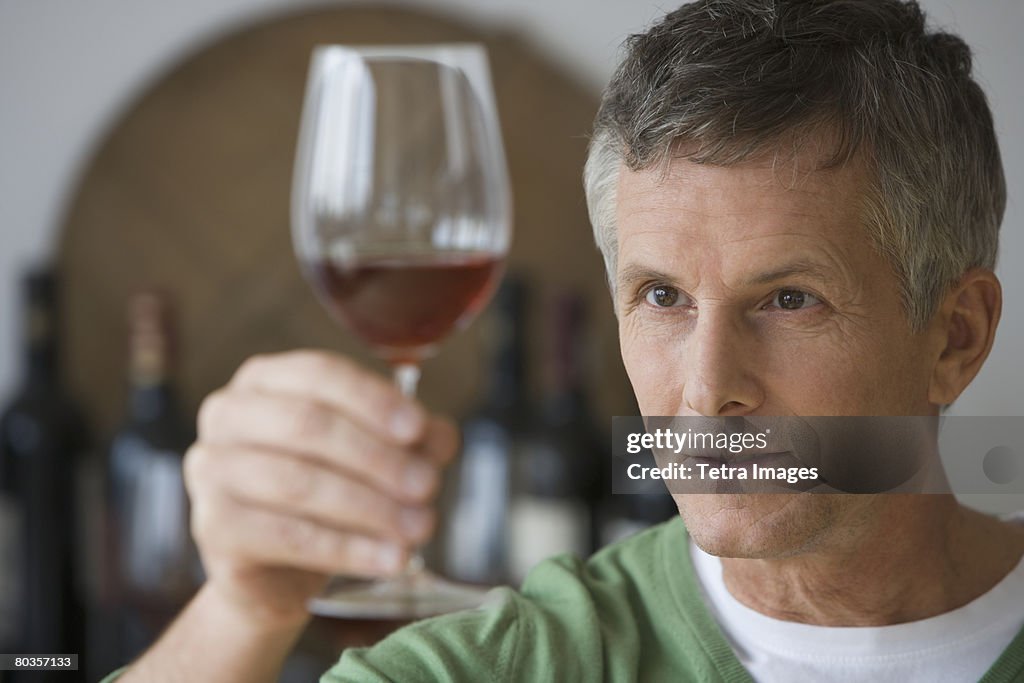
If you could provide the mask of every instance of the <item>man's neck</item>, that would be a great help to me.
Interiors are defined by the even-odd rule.
[[[831,626],[878,626],[914,621],[942,614],[964,605],[990,590],[1016,566],[1024,552],[1024,530],[960,506],[951,496],[912,496],[888,495],[879,514],[836,537],[824,538],[809,551],[782,559],[722,559],[724,581],[731,594],[747,606],[770,617],[803,623]]]

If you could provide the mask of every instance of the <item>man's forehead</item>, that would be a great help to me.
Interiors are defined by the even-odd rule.
[[[783,167],[756,162],[727,166],[704,165],[677,159],[670,166],[636,171],[623,168],[619,177],[617,215],[619,251],[617,281],[626,286],[645,270],[700,279],[702,273],[724,277],[735,286],[754,285],[794,274],[828,281],[843,273],[846,278],[875,258],[864,252],[873,251],[862,221],[863,174],[855,167],[797,172]]]
[[[709,241],[755,238],[768,234],[789,231],[824,235],[831,234],[866,240],[868,235],[863,229],[865,175],[859,163],[832,169],[801,170],[799,166],[754,161],[728,166],[716,166],[675,159],[671,163],[642,170],[620,169],[617,190],[616,213],[620,244],[634,232],[667,231],[681,238]]]
[[[623,164],[620,169],[617,189],[618,205],[632,211],[655,210],[668,207],[696,213],[713,209],[722,212],[739,212],[769,208],[793,211],[820,210],[841,200],[848,208],[855,205],[866,186],[862,165],[853,163],[836,168],[809,168],[800,166],[798,162],[772,163],[768,160],[750,161],[728,166],[701,164],[677,158],[665,163],[639,170],[632,170]]]

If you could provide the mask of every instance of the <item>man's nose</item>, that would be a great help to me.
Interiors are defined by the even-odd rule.
[[[684,341],[684,365],[683,404],[686,410],[705,416],[745,415],[757,410],[764,401],[764,392],[758,379],[755,368],[757,355],[756,342],[740,320],[736,320],[728,311],[710,310],[698,316],[696,324]]]

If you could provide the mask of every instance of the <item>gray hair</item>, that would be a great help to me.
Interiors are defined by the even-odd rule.
[[[682,6],[644,33],[631,36],[626,43],[626,54],[603,95],[588,153],[583,180],[596,243],[603,254],[613,292],[616,265],[615,204],[619,169],[645,170],[676,155],[697,163],[725,166],[780,152],[788,143],[825,133],[832,148],[820,167],[839,167],[858,156],[865,161],[870,177],[863,216],[870,239],[891,265],[900,283],[907,318],[914,329],[921,329],[934,314],[945,292],[971,267],[994,269],[998,250],[998,232],[1006,203],[1006,187],[991,114],[983,91],[971,76],[971,50],[958,36],[926,29],[924,15],[917,3],[898,0],[703,0]]]

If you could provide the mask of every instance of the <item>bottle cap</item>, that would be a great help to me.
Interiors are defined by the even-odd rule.
[[[155,384],[164,381],[169,370],[172,347],[170,331],[171,309],[166,295],[156,290],[143,290],[132,296],[128,308],[129,341],[130,347],[130,371],[133,384]]]

